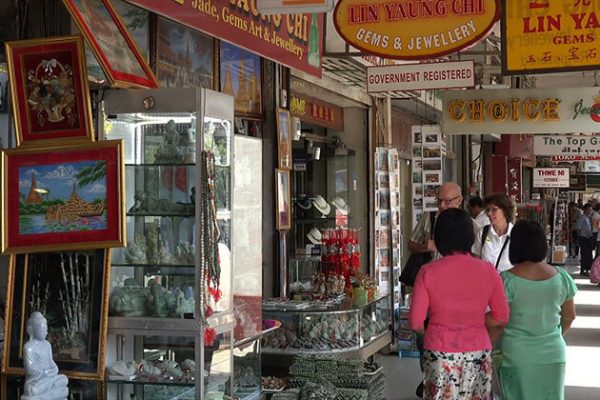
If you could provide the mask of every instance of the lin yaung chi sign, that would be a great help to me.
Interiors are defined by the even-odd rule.
[[[519,74],[525,72],[549,72],[564,69],[598,69],[600,65],[600,50],[597,45],[600,40],[600,3],[596,0],[508,0],[503,2],[502,32],[503,74]]]
[[[498,134],[559,133],[600,132],[600,88],[596,87],[583,88],[530,89],[445,91],[442,95],[442,130],[444,134]]]
[[[334,24],[341,37],[351,45],[366,52],[388,58],[411,60],[427,59],[452,53],[476,43],[485,37],[499,17],[499,0],[368,0],[339,0],[334,11]]]

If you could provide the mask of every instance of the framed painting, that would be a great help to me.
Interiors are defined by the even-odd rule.
[[[150,14],[148,11],[132,5],[122,0],[112,0],[112,4],[117,11],[123,22],[134,40],[144,59],[150,63]],[[107,79],[101,67],[89,45],[85,44],[85,57],[87,65],[87,71],[89,82],[102,85],[108,85]],[[71,33],[81,35],[81,32],[75,23],[71,25]]]
[[[84,144],[6,150],[1,153],[3,170],[2,181],[2,250],[3,254],[90,249],[123,246],[125,237],[123,197],[123,140],[113,140]]]
[[[291,227],[291,205],[290,172],[286,170],[276,169],[276,226],[277,230],[289,230]]]
[[[220,80],[221,92],[232,95],[235,99],[234,108],[236,116],[258,119],[262,119],[262,66],[260,56],[223,41],[221,41],[219,54],[220,76]]]
[[[155,76],[135,42],[116,9],[109,0],[62,0],[100,65],[106,78],[111,86],[130,88],[140,87],[151,88],[158,88],[158,83]]]
[[[158,16],[157,39],[157,75],[161,87],[175,87],[179,88],[198,87],[213,89],[214,69],[214,39],[202,33]]]
[[[278,154],[278,164],[280,169],[291,170],[292,168],[292,144],[290,136],[290,112],[284,109],[278,109],[277,114],[277,132]]]
[[[6,47],[12,102],[14,112],[17,144],[37,144],[68,139],[75,141],[93,141],[92,120],[83,42],[79,36],[66,36],[52,38],[7,42]]]
[[[103,379],[105,367],[105,349],[107,329],[107,316],[110,262],[108,249],[85,251],[20,254],[11,256],[9,268],[6,315],[4,367],[4,374],[24,374],[23,347],[29,339],[27,332],[27,320],[34,311],[40,312],[46,319],[48,327],[46,339],[51,345],[53,358],[61,373],[73,378],[92,379]]]

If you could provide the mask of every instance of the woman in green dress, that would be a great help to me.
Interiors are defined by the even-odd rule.
[[[573,280],[564,269],[546,264],[547,246],[545,232],[537,222],[524,220],[517,222],[512,230],[509,251],[510,260],[515,266],[511,269],[501,273],[511,311],[509,324],[505,327],[500,346],[504,357],[498,374],[503,394],[505,400],[564,400],[564,381],[566,357],[566,344],[563,336],[570,327],[575,317],[574,297],[577,289]]]

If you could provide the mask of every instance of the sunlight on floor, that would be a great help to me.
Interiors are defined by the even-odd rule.
[[[575,305],[600,305],[600,292],[596,291],[584,290],[579,290],[575,297]]]
[[[585,329],[596,329],[600,330],[600,317],[581,316],[577,316],[571,327],[572,329],[576,329],[580,328]]]
[[[600,362],[600,348],[596,347],[572,346],[567,346],[567,363],[565,381],[565,386],[589,387],[600,388],[600,381],[598,378],[598,369]]]

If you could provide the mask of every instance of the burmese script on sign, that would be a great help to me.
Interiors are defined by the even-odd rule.
[[[442,89],[468,87],[473,87],[475,83],[474,76],[474,61],[461,61],[459,62],[450,62],[423,64],[419,63],[376,67],[371,67],[367,68],[367,89],[369,93],[374,93],[388,91]]]
[[[581,160],[594,159],[600,155],[600,137],[594,136],[578,136],[556,135],[536,135],[534,138],[534,154],[538,156],[574,156],[581,157]]]
[[[341,36],[354,46],[372,53],[392,58],[403,59],[424,59],[457,51],[478,41],[489,31],[498,18],[499,7],[497,0],[421,0],[383,1],[339,0],[334,13],[334,23]]]

